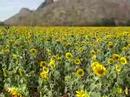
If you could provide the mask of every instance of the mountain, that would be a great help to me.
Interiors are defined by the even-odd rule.
[[[54,1],[52,0],[46,0],[36,9],[38,10],[50,4],[54,3]]]
[[[13,16],[5,21],[4,22],[5,24],[10,25],[32,25],[31,20],[32,22],[31,17],[33,13],[34,12],[26,8],[22,8],[19,13]]]
[[[25,8],[20,11],[19,13],[14,16],[10,18],[5,21],[5,24],[12,25],[40,25],[44,26],[53,25],[80,25],[78,26],[85,25],[125,25],[130,19],[130,4],[129,0],[57,0],[55,1],[51,0],[47,0],[40,5],[37,10],[33,11],[29,11],[31,10]]]

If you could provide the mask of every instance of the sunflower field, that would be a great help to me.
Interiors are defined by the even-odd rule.
[[[9,27],[11,28],[0,27],[0,97],[130,97],[130,28],[126,27]]]

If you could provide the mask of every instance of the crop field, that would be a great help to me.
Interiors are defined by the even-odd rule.
[[[0,27],[0,97],[130,97],[130,28],[126,27],[9,27],[11,28],[4,27]]]

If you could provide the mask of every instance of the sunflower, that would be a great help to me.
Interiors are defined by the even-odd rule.
[[[81,53],[84,51],[83,47],[79,47],[78,49],[77,47],[77,51]]]
[[[49,65],[50,68],[53,69],[56,67],[56,63],[54,59],[51,59],[48,65]]]
[[[46,65],[46,62],[44,61],[40,61],[39,65],[41,66],[39,67],[42,67]]]
[[[49,71],[49,67],[48,69],[46,66],[43,66],[42,70],[46,73],[50,72]]]
[[[5,90],[13,97],[22,97],[22,94],[21,94],[19,89],[16,87],[10,87]]]
[[[78,58],[74,60],[74,63],[77,65],[81,64],[81,62],[79,58]]]
[[[120,55],[116,54],[113,54],[112,56],[113,60],[119,60],[120,59]]]
[[[114,46],[112,42],[110,42],[108,44],[108,48],[110,49],[114,47],[112,46]]]
[[[96,55],[93,55],[92,58],[93,61],[96,61],[97,57]]]
[[[126,46],[129,48],[130,48],[130,43]]]
[[[68,52],[67,51],[66,55],[65,55],[68,60],[71,60],[73,57],[72,53]]]
[[[31,49],[29,50],[31,51],[29,51],[32,56],[36,56],[37,54],[37,49],[33,48]]]
[[[58,61],[62,61],[62,56],[58,55],[56,57],[57,62]]]
[[[80,68],[76,71],[76,75],[79,77],[83,77],[84,75],[84,70]]]
[[[111,58],[108,59],[108,64],[114,64],[114,60]]]
[[[43,79],[47,80],[48,78],[48,73],[47,72],[43,70],[44,71],[40,72],[40,77]]]
[[[126,57],[121,57],[119,60],[120,64],[122,64],[123,65],[128,63]]]
[[[107,71],[105,67],[101,64],[97,62],[94,62],[94,64],[93,62],[91,66],[93,71],[97,76],[101,77],[105,75],[106,75]]]
[[[124,47],[123,46],[122,51],[127,51],[128,49],[128,47]]]
[[[96,62],[93,62],[91,66],[93,68],[98,64],[100,63]]]
[[[116,72],[120,73],[118,72],[120,72],[122,68],[120,64],[116,64],[115,66]]]
[[[77,92],[76,90],[76,97],[90,97],[88,93],[86,91],[82,90],[78,90]]]
[[[95,50],[91,50],[90,53],[92,55],[96,55],[96,51]]]
[[[52,55],[52,51],[48,49],[47,48],[47,53],[50,57]]]

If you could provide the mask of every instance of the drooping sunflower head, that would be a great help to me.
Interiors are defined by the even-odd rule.
[[[93,55],[91,59],[93,60],[91,61],[96,61],[97,60],[97,56],[95,55]]]
[[[109,49],[113,48],[114,45],[113,42],[109,42],[108,45],[108,46]]]
[[[113,54],[112,56],[113,60],[117,60],[116,61],[120,59],[120,55],[117,54]]]
[[[116,64],[115,67],[116,72],[119,73],[121,71],[122,67],[120,64]]]
[[[48,65],[51,69],[54,69],[56,66],[56,61],[53,59],[51,59]]]
[[[127,51],[128,49],[128,47],[124,47],[123,46],[122,51]]]
[[[108,59],[108,64],[114,64],[114,60],[111,58]]]
[[[90,53],[92,55],[96,55],[96,51],[95,50],[91,50]]]

